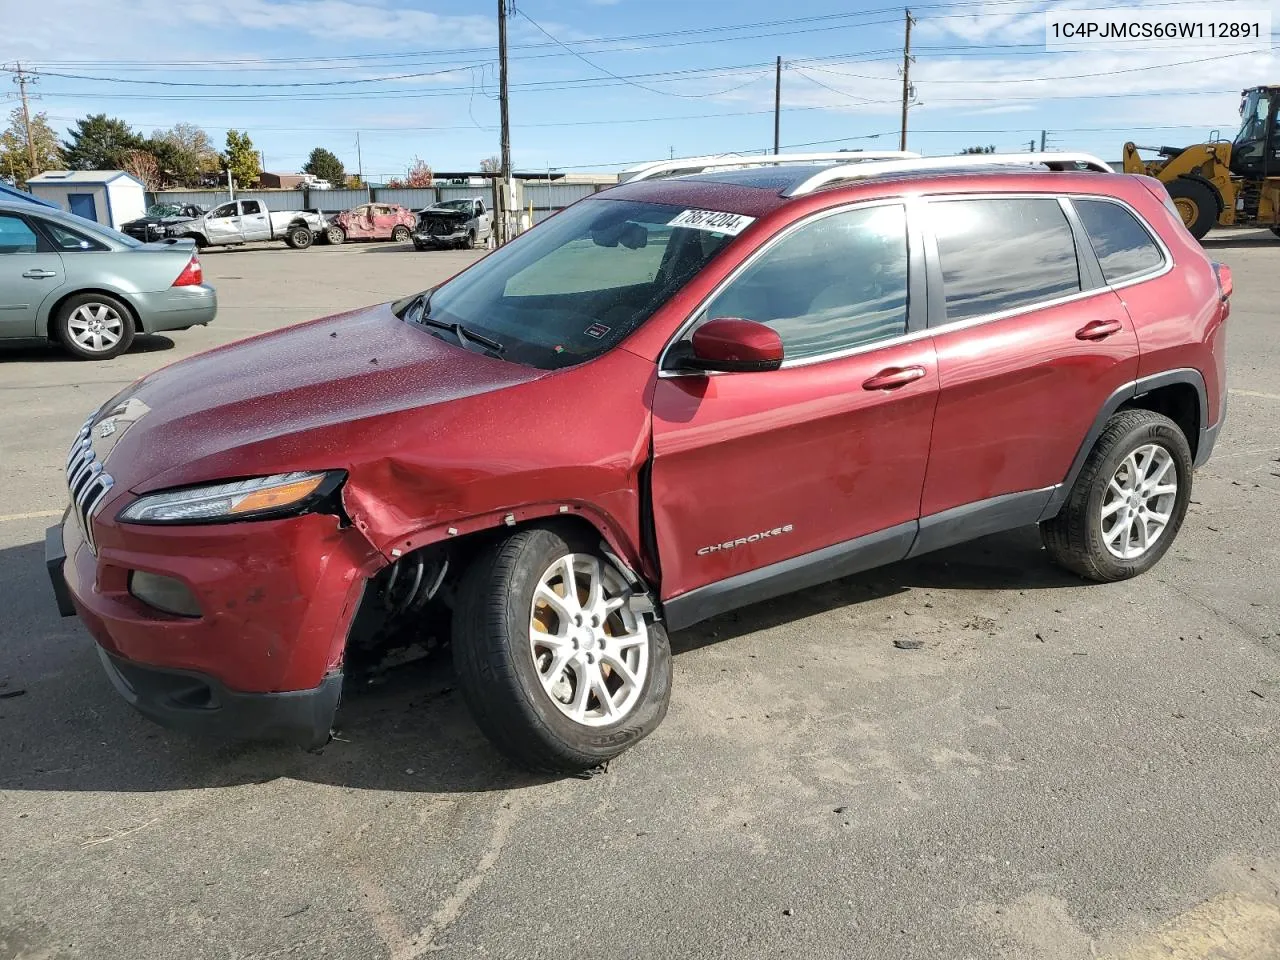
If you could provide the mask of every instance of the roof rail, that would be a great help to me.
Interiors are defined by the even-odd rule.
[[[826,169],[787,189],[783,195],[790,197],[808,194],[833,183],[886,174],[937,171],[948,171],[956,168],[1001,165],[1042,164],[1054,171],[1071,170],[1083,165],[1089,171],[1107,173],[1115,172],[1110,165],[1090,154],[1059,152],[1008,154],[980,154],[850,163]]]
[[[627,183],[666,176],[698,173],[713,169],[729,167],[735,168],[764,166],[797,163],[832,162],[844,164],[872,161],[919,158],[919,154],[907,151],[847,151],[841,152],[757,155],[751,156],[701,156],[660,161],[624,171],[620,182]]]

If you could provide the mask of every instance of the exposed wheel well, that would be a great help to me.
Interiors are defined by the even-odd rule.
[[[138,333],[147,333],[134,305],[123,295],[107,290],[95,288],[84,288],[71,291],[61,296],[50,308],[46,328],[46,338],[55,341],[57,337],[54,328],[54,321],[57,315],[67,301],[72,298],[84,294],[98,294],[110,297],[124,305],[128,311]]]
[[[1180,428],[1187,440],[1194,458],[1197,452],[1201,423],[1199,393],[1190,383],[1175,383],[1157,388],[1126,402],[1120,409],[1145,409],[1159,413],[1174,421]]]

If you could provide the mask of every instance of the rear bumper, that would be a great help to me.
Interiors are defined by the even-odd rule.
[[[1228,397],[1227,391],[1224,390],[1220,402],[1218,423],[1201,429],[1196,451],[1194,466],[1198,468],[1203,465],[1210,459],[1222,428],[1225,423],[1227,413]]]
[[[322,746],[328,741],[341,695],[342,675],[338,672],[326,677],[317,688],[307,690],[249,694],[232,691],[212,677],[192,671],[163,670],[145,666],[112,655],[99,647],[98,652],[106,673],[118,693],[140,713],[164,727],[191,734],[286,742],[310,749]]]
[[[148,333],[187,328],[191,326],[207,324],[215,318],[217,311],[217,296],[213,287],[204,285],[176,287],[161,292],[133,294],[129,297],[140,319],[143,330]]]

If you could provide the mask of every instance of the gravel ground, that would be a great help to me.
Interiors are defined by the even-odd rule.
[[[234,338],[409,292],[454,272],[472,253],[420,253],[385,245],[209,252],[203,262],[223,306],[211,328],[143,339],[131,354],[102,364],[77,363],[42,345],[0,346],[0,477],[9,493],[0,513],[0,958],[202,958],[623,957],[1143,958],[1280,957],[1280,848],[1277,723],[1280,692],[1277,515],[1280,493],[1279,243],[1262,231],[1206,241],[1235,272],[1229,420],[1174,549],[1149,575],[1120,585],[1086,586],[1047,563],[1034,530],[1014,531],[726,616],[677,635],[673,708],[661,730],[593,780],[532,781],[496,756],[468,720],[445,662],[408,665],[344,703],[341,739],[318,756],[258,745],[221,745],[168,734],[137,716],[113,693],[78,621],[58,619],[42,563],[42,536],[66,499],[59,471],[70,435],[95,405],[147,370]],[[922,649],[895,649],[899,639],[922,639]]]

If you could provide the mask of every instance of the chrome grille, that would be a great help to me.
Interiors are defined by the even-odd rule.
[[[91,518],[115,483],[113,478],[104,472],[102,464],[97,458],[92,446],[92,417],[81,429],[70,449],[66,465],[66,476],[72,507],[90,549],[96,554],[96,547],[91,522]]]

